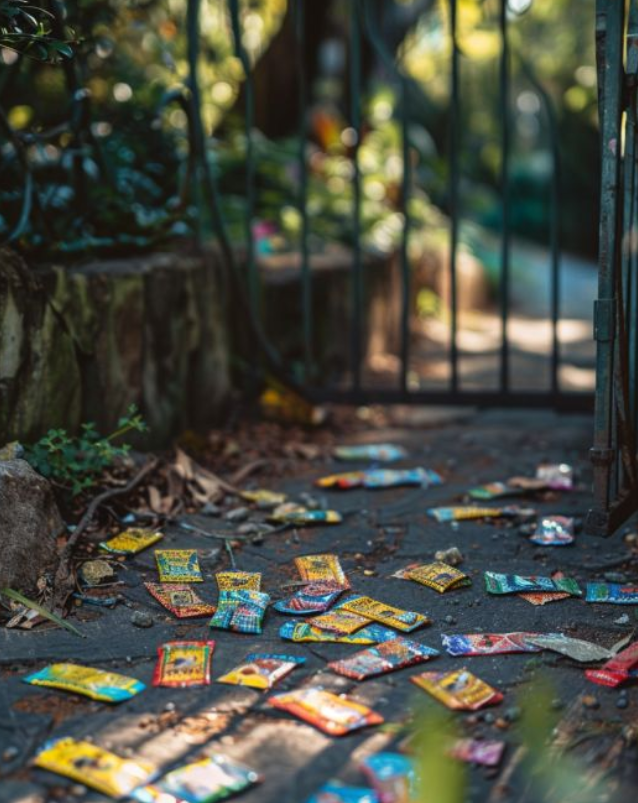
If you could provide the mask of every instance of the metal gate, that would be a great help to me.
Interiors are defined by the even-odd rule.
[[[589,513],[586,526],[590,532],[603,535],[612,534],[638,507],[638,466],[636,449],[638,346],[638,192],[637,171],[638,5],[632,0],[627,15],[625,3],[617,0],[598,0],[596,25],[599,98],[602,158],[599,288],[594,314],[597,349],[594,447],[590,450],[594,473],[594,507]]]

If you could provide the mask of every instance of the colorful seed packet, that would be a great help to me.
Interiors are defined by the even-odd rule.
[[[372,470],[365,472],[363,486],[367,489],[383,489],[403,486],[428,487],[436,485],[441,485],[443,481],[440,475],[436,472],[430,469],[418,468],[410,469],[384,469]]]
[[[329,662],[328,668],[339,674],[359,680],[390,672],[426,661],[439,654],[437,650],[430,648],[425,645],[403,638],[400,637],[369,647],[345,659]]]
[[[329,489],[348,490],[362,487],[365,479],[365,471],[353,471],[351,472],[343,472],[329,475],[319,478],[315,481],[315,485],[320,488]]]
[[[246,590],[261,591],[262,574],[258,572],[230,571],[225,572],[218,572],[215,576],[219,591]]]
[[[178,618],[193,618],[213,615],[216,610],[215,606],[204,602],[189,585],[183,584],[156,583],[146,582],[145,587],[155,599]]]
[[[534,543],[541,546],[560,546],[569,545],[574,542],[574,520],[572,517],[560,516],[547,516],[541,518],[537,525],[535,532],[531,535],[530,540]]]
[[[373,790],[357,787],[346,786],[337,781],[330,781],[308,799],[305,803],[379,803],[379,799],[377,795]]]
[[[503,695],[463,667],[462,669],[446,672],[424,672],[410,678],[412,682],[429,693],[449,708],[455,710],[477,710],[485,706],[496,704],[503,700]]]
[[[340,604],[338,610],[342,610],[357,614],[370,620],[377,621],[382,624],[404,632],[410,632],[431,622],[428,617],[416,612],[403,610],[365,596],[352,596]]]
[[[571,465],[564,463],[557,464],[547,463],[541,463],[536,470],[536,475],[537,479],[543,481],[546,487],[555,490],[572,490],[574,486],[574,471]]]
[[[309,583],[320,582],[330,582],[342,588],[346,589],[350,587],[349,582],[342,568],[338,557],[333,554],[327,553],[323,554],[307,555],[296,557],[294,562],[301,579]]]
[[[199,566],[197,550],[154,550],[159,574],[160,583],[176,583],[203,582],[203,577]]]
[[[100,547],[109,552],[120,555],[129,555],[136,554],[156,543],[164,537],[162,533],[147,529],[141,528],[129,528],[106,542],[100,542]]]
[[[590,669],[585,672],[585,676],[591,681],[600,685],[615,687],[635,676],[635,670],[638,665],[638,640],[617,654],[598,669]]]
[[[36,756],[34,762],[35,766],[58,774],[90,787],[105,795],[115,798],[127,796],[136,788],[150,780],[156,770],[151,764],[122,758],[91,743],[67,737],[53,740],[46,743]]]
[[[517,596],[536,606],[541,606],[553,602],[569,598],[571,594],[563,592],[530,592],[528,593],[519,593]]]
[[[638,585],[626,585],[615,583],[592,582],[586,584],[586,598],[586,602],[638,605]]]
[[[462,587],[472,585],[469,577],[459,570],[442,562],[436,562],[422,565],[414,564],[398,571],[392,576],[402,579],[409,579],[431,588],[441,593]]]
[[[281,638],[299,643],[307,642],[356,644],[363,645],[379,643],[396,638],[396,631],[377,624],[371,623],[351,634],[345,634],[341,635],[336,632],[315,627],[307,622],[298,622],[290,621],[285,623],[280,627],[279,634]]]
[[[521,491],[505,482],[492,482],[470,489],[467,494],[473,499],[482,501],[486,501],[507,496],[514,495]]]
[[[271,706],[285,711],[313,725],[329,735],[340,736],[364,727],[383,723],[383,717],[366,706],[355,702],[346,697],[335,694],[320,687],[309,687],[276,695],[269,698],[268,702]]]
[[[210,620],[210,627],[244,633],[258,634],[262,632],[262,623],[270,598],[268,594],[248,589],[241,589],[229,591],[220,591],[216,613]]]
[[[307,620],[310,625],[319,629],[333,632],[341,636],[351,634],[369,624],[371,620],[367,617],[338,608],[329,612],[312,617]]]
[[[427,514],[434,518],[441,523],[453,521],[468,520],[488,518],[513,517],[529,517],[535,515],[535,511],[531,509],[521,508],[517,506],[499,507],[458,506],[454,507],[443,507],[431,508],[427,510]]]
[[[407,450],[400,446],[387,443],[380,444],[366,444],[349,446],[345,445],[335,447],[333,451],[333,455],[336,459],[346,461],[393,462],[408,457]]]
[[[576,581],[568,578],[553,578],[541,576],[525,576],[501,574],[489,571],[484,573],[486,588],[488,593],[500,595],[524,592],[563,592],[575,596],[582,596],[582,591]]]
[[[260,489],[253,491],[243,491],[241,494],[242,498],[259,506],[260,508],[265,509],[269,507],[273,508],[286,502],[287,498],[286,494],[274,492],[266,489]]]
[[[380,803],[407,803],[416,799],[416,776],[414,764],[411,758],[402,754],[393,752],[382,752],[371,755],[362,761],[361,770],[375,789]]]
[[[158,659],[152,681],[154,686],[169,687],[185,687],[209,685],[211,681],[210,676],[210,664],[215,645],[215,641],[176,641],[161,645],[158,649]]]
[[[505,742],[493,740],[480,740],[469,738],[461,738],[456,741],[449,751],[449,755],[458,760],[473,764],[489,767],[495,767],[499,765],[502,759],[505,747]]]
[[[219,754],[215,754],[210,757],[183,766],[170,772],[151,784],[137,789],[132,796],[140,803],[217,803],[246,789],[260,781],[259,775],[247,766]]]
[[[131,699],[146,688],[145,684],[133,678],[113,672],[81,666],[70,663],[57,663],[48,666],[41,670],[25,677],[23,681],[32,685],[55,688],[84,695],[95,700],[111,703],[119,703]]]
[[[330,607],[343,592],[344,588],[330,582],[319,582],[306,585],[287,598],[276,602],[273,607],[279,612],[294,615],[318,614],[327,611]]]
[[[279,654],[261,653],[252,653],[246,656],[245,661],[224,675],[217,679],[217,682],[235,685],[241,685],[259,689],[270,689],[280,680],[300,665],[305,663],[306,658]]]
[[[443,645],[449,655],[456,656],[473,656],[531,652],[538,652],[542,649],[531,642],[527,639],[538,634],[522,632],[512,632],[510,633],[485,633],[454,635],[441,634]]]
[[[269,518],[272,522],[283,524],[288,524],[300,527],[325,524],[338,524],[343,521],[343,517],[339,512],[332,510],[310,510],[300,509],[300,510],[281,513],[274,511]]]
[[[613,653],[608,649],[599,645],[579,639],[576,639],[557,633],[531,635],[528,641],[541,649],[554,651],[580,662],[587,662],[605,660],[613,657]]]

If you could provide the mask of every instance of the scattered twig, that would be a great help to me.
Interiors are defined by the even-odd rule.
[[[240,484],[249,476],[267,466],[270,461],[261,458],[253,461],[242,467],[231,476],[230,481],[231,485],[236,486]]]

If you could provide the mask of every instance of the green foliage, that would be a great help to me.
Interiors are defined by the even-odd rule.
[[[42,616],[48,619],[57,625],[68,630],[85,639],[87,637],[73,625],[42,606],[37,602],[10,588],[0,588],[0,597],[4,596],[11,600],[34,610]]]
[[[146,432],[147,426],[135,406],[131,405],[126,415],[119,419],[116,430],[107,436],[100,435],[92,423],[83,424],[81,435],[71,436],[63,429],[51,429],[45,436],[35,443],[25,447],[25,458],[36,471],[67,489],[74,496],[94,486],[99,476],[119,459],[124,458],[130,449],[128,444],[115,445],[114,442],[130,431]]]
[[[38,5],[34,5],[27,0],[0,0],[0,46],[15,52],[43,62],[56,63],[65,58],[73,57],[72,39],[62,40],[52,35],[51,30],[53,15]]]

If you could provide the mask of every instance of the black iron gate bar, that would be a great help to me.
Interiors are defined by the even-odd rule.
[[[309,244],[307,140],[309,94],[303,59],[305,0],[297,0],[293,5],[297,43],[300,113],[298,127],[299,212],[301,217],[300,260],[304,390],[313,400],[364,403],[368,401],[527,406],[553,406],[568,409],[591,410],[591,393],[561,390],[559,376],[561,360],[558,327],[560,315],[560,252],[558,226],[560,204],[558,176],[560,164],[557,126],[550,97],[535,77],[532,67],[520,56],[523,71],[537,91],[545,111],[552,145],[553,172],[550,190],[550,236],[551,258],[550,307],[552,334],[549,390],[519,392],[511,388],[509,325],[511,256],[510,181],[511,120],[509,111],[511,82],[507,0],[499,0],[498,27],[500,35],[499,83],[501,126],[501,195],[502,225],[500,281],[500,349],[498,390],[463,389],[459,374],[457,261],[460,217],[460,56],[457,31],[457,0],[448,0],[450,55],[450,103],[448,192],[450,209],[449,274],[450,293],[449,348],[450,381],[448,389],[410,389],[408,383],[409,356],[410,266],[408,250],[410,231],[409,203],[411,191],[408,87],[412,79],[403,71],[385,42],[379,24],[383,0],[349,0],[349,123],[354,133],[353,173],[350,365],[350,387],[327,387],[316,384],[312,342],[314,327],[312,304],[311,259]],[[362,314],[364,291],[361,237],[362,179],[358,156],[361,133],[361,105],[362,91],[361,62],[363,41],[367,41],[386,69],[399,84],[403,159],[403,174],[399,207],[404,223],[399,254],[402,293],[400,324],[400,371],[396,387],[367,389],[362,382]],[[254,90],[250,60],[242,43],[239,0],[227,0],[236,53],[245,69],[246,206],[247,280],[253,317],[258,318],[258,275],[252,231],[255,212],[255,154],[253,146]]]
[[[627,20],[625,3],[614,0],[597,0],[596,33],[602,161],[599,273],[598,299],[594,310],[595,336],[597,343],[594,445],[590,452],[594,471],[594,505],[588,516],[587,527],[590,532],[605,535],[614,532],[638,507],[638,462],[636,452],[637,401],[636,394],[638,339],[638,289],[637,224],[636,127],[638,79],[638,2],[631,0]]]

